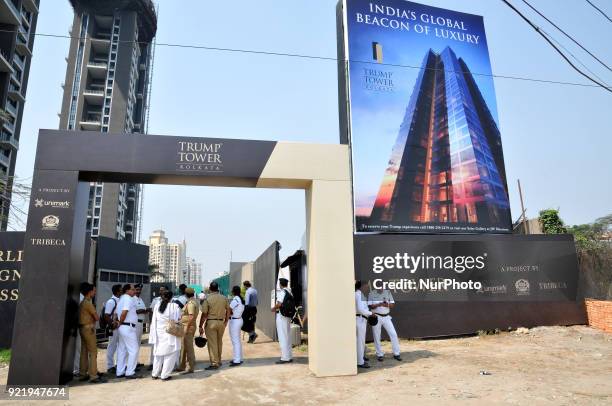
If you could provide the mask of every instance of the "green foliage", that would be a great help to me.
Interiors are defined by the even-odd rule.
[[[540,211],[539,216],[539,221],[542,227],[542,231],[546,234],[563,234],[567,233],[567,230],[561,218],[560,218],[558,210],[552,209],[548,209]]]
[[[11,354],[11,350],[9,349],[0,349],[0,364],[7,364],[10,362]]]

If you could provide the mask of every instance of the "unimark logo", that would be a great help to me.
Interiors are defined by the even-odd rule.
[[[58,208],[70,208],[72,202],[68,201],[51,201],[43,199],[35,199],[34,207],[39,208],[45,207]]]

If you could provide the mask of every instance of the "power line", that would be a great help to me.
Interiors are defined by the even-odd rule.
[[[541,36],[563,57],[569,65],[581,75],[605,90],[612,93],[612,89],[610,87],[606,86],[590,76],[585,73],[573,64],[565,54],[545,35],[539,27],[530,20],[515,7],[507,0],[501,0],[514,11],[525,21]]]
[[[612,72],[612,68],[611,68],[605,63],[596,56],[575,39],[556,24],[548,18],[537,9],[528,2],[526,0],[522,0],[523,2],[539,15],[547,21],[563,34],[577,45],[610,71]]]
[[[591,0],[587,0],[585,1],[589,4],[605,17],[607,19],[611,22],[612,22],[612,19],[602,10],[590,1]]]
[[[345,60],[332,57],[280,52],[218,47],[190,44],[164,43],[156,42],[155,46],[174,48],[194,49],[223,52],[251,54],[269,56],[277,56],[316,60],[334,61],[370,64],[378,66],[385,66],[425,70],[444,71],[450,73],[466,73],[452,70],[445,70],[433,68],[425,68],[421,66],[400,64],[379,63],[375,61]],[[612,92],[610,89],[598,82],[594,86],[593,84],[544,79],[526,77],[515,75],[506,75],[469,72],[475,76],[479,76],[540,83],[593,88],[600,87]],[[32,35],[43,37],[71,39],[80,38],[67,35],[39,33],[35,33]],[[119,42],[134,44],[149,44],[146,42],[119,40]],[[15,33],[15,31],[4,30],[0,29],[0,32],[6,32]],[[593,81],[589,76],[585,76],[590,80]]]

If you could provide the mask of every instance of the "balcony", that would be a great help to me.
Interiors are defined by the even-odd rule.
[[[1,51],[0,49],[0,72],[4,72],[13,73],[14,70],[12,66],[9,62],[10,58],[10,54],[6,51],[2,49]],[[2,0],[0,0],[1,3]]]
[[[5,110],[10,113],[16,118],[18,114],[17,107],[13,106],[10,102],[7,102],[5,105]]]
[[[87,67],[89,71],[90,76],[95,79],[105,79],[107,74],[108,64],[105,62],[88,61]]]
[[[15,123],[8,120],[5,120],[2,125],[4,129],[8,130],[9,132],[13,134],[15,130]]]
[[[101,53],[108,54],[110,50],[110,39],[94,38],[93,36],[91,39],[90,37],[91,44],[92,50],[93,48],[94,53]]]
[[[21,90],[21,86],[10,83],[9,86],[9,90],[8,95],[12,100],[17,101],[23,103],[25,102],[25,98],[22,94],[20,88]],[[13,79],[13,75],[11,75],[11,79]]]
[[[32,51],[29,47],[27,41],[25,41],[18,36],[16,39],[16,47],[17,51],[21,53],[23,55],[32,56]]]
[[[0,164],[8,168],[10,165],[10,157],[5,156],[3,153],[0,153]]]
[[[25,58],[22,60],[19,56],[18,54],[15,54],[13,58],[13,61],[18,67],[22,72],[25,71]]]
[[[3,131],[0,135],[0,146],[6,148],[17,150],[19,149],[19,143],[14,137],[9,134]]]
[[[13,0],[0,0],[0,23],[5,24],[18,26],[20,23],[20,13],[16,6],[13,2]]]
[[[108,41],[111,39],[111,32],[106,32],[98,31],[92,38],[92,39],[96,39]]]
[[[95,105],[102,105],[104,100],[104,90],[92,88],[91,88],[84,90],[83,94],[87,102],[87,103]]]
[[[80,125],[82,130],[93,131],[99,131],[101,128],[101,114],[89,114],[83,119],[85,120],[80,121]]]

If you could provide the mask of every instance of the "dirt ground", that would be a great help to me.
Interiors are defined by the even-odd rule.
[[[241,367],[230,368],[231,346],[226,332],[222,368],[211,372],[202,370],[209,364],[207,350],[195,348],[198,361],[195,375],[177,376],[166,382],[151,379],[148,371],[144,378],[132,381],[113,379],[104,384],[75,384],[70,387],[70,402],[47,402],[43,404],[98,405],[149,405],[250,404],[325,404],[444,405],[449,404],[486,405],[612,405],[612,335],[583,326],[569,327],[541,327],[529,330],[491,335],[435,340],[401,341],[403,362],[397,362],[388,354],[383,363],[375,360],[372,344],[368,345],[373,367],[351,377],[316,378],[308,371],[306,346],[294,349],[295,363],[286,365],[274,365],[279,356],[278,344],[260,336],[256,344],[244,344],[245,362]],[[150,347],[142,346],[140,362],[148,363]],[[0,386],[6,383],[8,368],[0,368]],[[105,350],[100,350],[98,360],[104,371]],[[14,405],[24,405],[29,402],[19,401]],[[484,370],[491,375],[480,375]],[[384,343],[388,353],[390,345]]]

